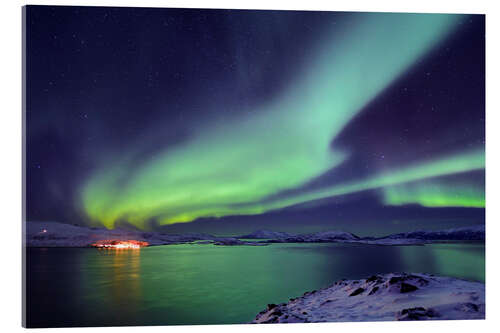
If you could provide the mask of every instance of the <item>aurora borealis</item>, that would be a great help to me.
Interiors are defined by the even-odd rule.
[[[478,213],[468,223],[481,223],[485,204],[484,177],[484,16],[476,15],[310,12],[58,7],[32,7],[27,16],[33,42],[28,45],[30,81],[28,86],[27,131],[28,220],[55,220],[112,228],[125,223],[143,229],[180,224],[195,231],[207,219],[216,224],[219,219],[249,215],[258,220],[269,212],[289,214],[298,208],[313,216],[315,210],[330,211],[332,216],[304,223],[333,229],[339,226],[389,228],[386,213],[396,209],[407,221],[409,230],[416,216],[399,212],[407,206],[420,206],[423,213],[440,208],[450,221],[465,209]],[[376,206],[368,220],[349,219],[350,208],[360,197]],[[269,223],[271,229],[287,230],[287,223],[285,217]],[[223,232],[233,232],[227,222]]]

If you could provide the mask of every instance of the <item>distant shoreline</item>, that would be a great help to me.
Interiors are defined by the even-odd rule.
[[[169,246],[182,245],[204,245],[227,246],[266,246],[274,244],[344,244],[361,245],[378,246],[382,247],[389,246],[403,247],[408,246],[422,246],[436,244],[466,244],[470,243],[485,244],[485,241],[481,240],[436,240],[434,241],[429,241],[417,243],[395,244],[383,244],[360,242],[330,241],[308,242],[269,242],[263,241],[247,242],[243,244],[216,244],[213,242],[206,243],[190,242],[155,244],[148,245],[147,247]],[[50,245],[27,245],[26,248],[40,249],[45,248],[76,248],[95,249],[103,251],[115,251],[115,249],[96,248],[89,245],[83,246],[72,246]],[[256,244],[249,244],[254,243]]]
[[[478,226],[437,231],[417,231],[390,235],[383,237],[359,237],[352,233],[336,230],[306,234],[293,235],[282,232],[259,230],[251,234],[232,237],[221,237],[205,234],[193,234],[173,235],[154,232],[147,232],[116,229],[114,230],[90,228],[54,222],[28,222],[26,226],[25,243],[26,247],[58,247],[67,248],[71,247],[80,248],[90,247],[96,242],[104,239],[111,240],[132,240],[146,242],[151,246],[183,244],[211,244],[219,246],[263,246],[275,243],[336,243],[393,246],[411,246],[438,243],[463,242],[473,241],[484,242],[485,238],[485,226]]]

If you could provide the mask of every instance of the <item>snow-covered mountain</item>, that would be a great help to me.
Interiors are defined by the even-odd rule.
[[[314,233],[306,234],[302,234],[286,238],[285,240],[288,242],[318,242],[345,241],[352,241],[359,240],[359,237],[351,233],[342,231],[337,231],[334,230],[330,231],[326,231]]]
[[[438,231],[416,231],[404,233],[394,234],[382,238],[397,239],[409,239],[432,240],[485,240],[485,225],[481,225],[477,226],[458,228],[450,229]]]
[[[240,236],[236,238],[245,239],[283,239],[295,236],[293,235],[285,232],[281,232],[266,230],[258,230],[249,234]]]
[[[181,234],[175,235],[124,229],[119,228],[110,230],[103,228],[92,228],[54,222],[27,222],[26,227],[26,245],[33,247],[86,247],[99,240],[130,240],[145,241],[152,245],[159,245],[188,243],[200,241],[207,241],[219,245],[262,245],[262,243],[309,243],[332,242],[359,243],[377,245],[413,245],[429,243],[438,241],[485,240],[485,226],[478,226],[437,231],[418,231],[395,234],[380,238],[366,237],[362,238],[348,232],[340,231],[326,231],[314,233],[294,235],[288,233],[265,230],[258,230],[250,234],[237,237],[221,237],[205,234]],[[239,239],[257,239],[253,242],[238,241]]]
[[[267,230],[258,230],[249,234],[237,237],[244,239],[267,239],[272,240],[278,242],[324,242],[340,240],[355,240],[359,239],[359,237],[351,233],[341,231],[337,231],[333,230],[314,233],[302,234],[295,235],[284,232],[280,232]]]
[[[482,226],[476,226],[436,231],[418,231],[394,234],[383,237],[376,238],[372,237],[358,237],[357,235],[347,232],[333,230],[307,234],[291,235],[287,237],[283,233],[271,231],[257,231],[249,235],[244,236],[245,238],[268,239],[269,242],[283,243],[288,242],[292,243],[305,242],[317,243],[320,242],[340,242],[359,243],[377,245],[415,245],[429,243],[437,241],[485,240],[485,228],[483,224]]]
[[[131,240],[145,241],[152,245],[174,244],[190,242],[202,240],[213,240],[218,238],[210,235],[200,234],[170,235],[153,232],[145,232],[133,230],[119,229],[92,228],[61,223],[53,222],[28,222],[26,225],[26,245],[33,247],[86,247],[99,240]]]

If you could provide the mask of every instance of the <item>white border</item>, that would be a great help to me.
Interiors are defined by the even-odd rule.
[[[21,255],[20,244],[21,222],[21,136],[21,6],[27,4],[158,7],[223,8],[323,10],[346,11],[438,12],[453,13],[478,13],[487,14],[487,162],[487,294],[487,321],[445,321],[398,323],[394,322],[378,323],[343,323],[321,324],[255,325],[178,326],[74,329],[56,329],[60,332],[90,330],[97,332],[123,331],[130,332],[172,332],[214,331],[221,332],[253,332],[258,331],[299,332],[306,330],[325,332],[333,330],[355,332],[369,331],[374,332],[409,332],[453,330],[457,332],[488,331],[499,326],[498,306],[499,290],[498,286],[499,271],[497,258],[500,216],[498,208],[500,169],[498,155],[500,144],[499,116],[500,108],[498,102],[499,88],[499,64],[500,55],[498,43],[500,18],[495,1],[427,0],[410,1],[392,0],[368,0],[328,1],[262,0],[247,1],[197,0],[183,1],[121,0],[37,1],[3,0],[0,11],[2,28],[1,51],[1,94],[2,98],[1,125],[1,198],[0,232],[3,237],[1,256],[1,326],[9,332],[22,330],[21,325]]]

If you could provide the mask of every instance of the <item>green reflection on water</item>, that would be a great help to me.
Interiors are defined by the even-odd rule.
[[[428,247],[431,249],[435,263],[439,268],[437,271],[442,275],[452,276],[485,282],[485,255],[484,244],[470,244],[465,248],[460,244],[436,244]]]
[[[207,244],[191,244],[150,247],[135,251],[100,251],[93,249],[50,249],[44,253],[43,269],[33,271],[32,291],[41,290],[54,297],[44,301],[34,299],[30,306],[32,322],[39,326],[52,326],[61,322],[63,312],[66,326],[145,325],[237,323],[248,322],[269,303],[285,302],[308,291],[324,287],[341,278],[353,279],[362,278],[378,273],[401,272],[423,272],[484,281],[484,244],[472,243],[462,244],[438,244],[422,246],[372,246],[348,244],[275,244],[263,247],[245,246],[226,247]],[[29,262],[37,263],[40,251],[32,250]],[[52,310],[43,312],[43,318],[36,318],[42,304]],[[61,260],[70,264],[61,266]],[[79,277],[75,286],[75,274]]]
[[[401,254],[406,266],[407,271],[432,273],[435,274],[485,282],[485,248],[483,243],[476,243],[472,242],[466,244],[462,243],[434,244],[418,247],[411,246],[405,247],[401,247]]]
[[[281,246],[255,247],[224,247],[208,245],[180,245],[170,248],[159,247],[145,249],[140,267],[147,276],[143,287],[150,317],[161,318],[172,323],[221,323],[236,323],[248,321],[252,318],[251,314],[259,312],[267,303],[287,301],[289,295],[295,295],[304,292],[304,288],[311,289],[328,282],[321,275],[312,273],[325,264],[325,257],[311,252],[302,254],[299,259]],[[296,269],[304,259],[307,270]],[[161,257],[160,264],[157,260]]]

